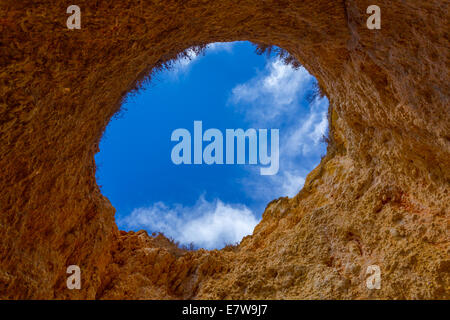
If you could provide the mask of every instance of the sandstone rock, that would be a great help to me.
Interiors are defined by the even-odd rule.
[[[102,299],[170,299],[193,298],[287,299],[308,298],[367,299],[372,298],[449,299],[449,240],[448,236],[450,167],[449,74],[449,14],[447,1],[376,1],[382,12],[381,30],[368,30],[366,25],[368,1],[291,0],[151,1],[81,1],[82,28],[76,31],[65,28],[66,8],[47,1],[1,1],[0,52],[0,299]],[[330,101],[330,138],[327,154],[307,178],[303,189],[292,199],[283,199],[264,214],[253,235],[246,237],[235,249],[189,251],[180,249],[162,236],[149,236],[145,233],[120,232],[115,225],[114,209],[96,185],[94,156],[106,124],[119,109],[123,98],[155,70],[187,48],[212,42],[238,40],[279,46],[287,50],[315,76]],[[382,281],[381,290],[367,290],[363,276],[368,265],[380,265]],[[67,290],[66,285],[66,267],[72,264],[80,265],[82,275],[82,290]],[[384,232],[398,222],[400,212],[405,233],[415,235],[395,239]],[[361,271],[343,275],[345,265],[348,261],[361,266]]]

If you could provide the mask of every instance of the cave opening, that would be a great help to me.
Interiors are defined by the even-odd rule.
[[[328,99],[321,93],[316,79],[287,52],[277,47],[258,45],[245,41],[212,44],[188,49],[178,58],[152,74],[151,81],[146,82],[141,89],[128,95],[120,110],[109,123],[100,143],[100,151],[96,156],[97,180],[102,192],[116,209],[116,219],[119,229],[129,231],[145,230],[150,234],[162,233],[184,248],[220,249],[227,245],[239,243],[243,237],[252,233],[266,206],[271,200],[281,197],[293,197],[299,192],[308,173],[317,166],[326,151],[326,138],[328,127]],[[242,149],[236,136],[232,166],[228,161],[205,161],[205,150],[218,140],[219,133],[223,133],[223,159],[227,159],[230,153],[225,144],[227,130],[241,130],[246,133],[253,129],[257,133],[268,131],[266,138],[267,156],[276,154],[273,142],[274,130],[278,130],[278,168],[273,174],[265,175],[259,174],[268,165],[252,158],[252,153],[261,154],[261,135],[256,138],[256,147],[252,149],[251,137],[244,136]],[[190,162],[173,161],[174,150],[181,139],[172,139],[175,131],[181,129],[192,135]],[[203,126],[202,140],[204,149],[195,150],[195,125],[199,121]],[[205,141],[205,134],[214,128],[216,135]],[[209,153],[217,160],[220,147]],[[197,153],[204,157],[196,162]],[[186,150],[178,154],[186,158]]]

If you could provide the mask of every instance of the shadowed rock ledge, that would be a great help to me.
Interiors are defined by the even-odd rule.
[[[376,1],[381,10],[381,30],[368,30],[366,25],[368,1],[282,0],[204,1],[198,0],[106,1],[76,1],[82,11],[82,29],[70,31],[65,27],[69,3],[50,1],[1,1],[0,6],[0,281],[0,299],[160,298],[325,299],[449,299],[449,199],[450,179],[449,58],[449,1]],[[183,251],[161,236],[119,231],[114,220],[114,209],[96,185],[94,156],[104,129],[128,92],[134,89],[154,70],[188,48],[213,42],[239,40],[280,46],[297,58],[317,79],[330,101],[330,140],[327,153],[317,168],[310,173],[304,187],[296,197],[277,199],[268,204],[262,219],[251,236],[245,237],[239,246],[213,251]],[[82,290],[67,290],[66,285],[66,267],[71,264],[80,265],[82,273]],[[381,290],[368,290],[365,284],[367,266],[374,264],[381,267]]]

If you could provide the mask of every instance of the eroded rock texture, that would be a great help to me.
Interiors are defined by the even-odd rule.
[[[368,30],[366,8],[374,1],[286,0],[230,0],[76,1],[82,11],[82,29],[71,31],[66,28],[68,1],[21,1],[1,0],[0,5],[0,285],[0,297],[4,299],[31,298],[118,298],[337,298],[341,299],[392,298],[449,298],[449,240],[448,236],[450,163],[449,78],[449,0],[398,1],[376,0],[382,11],[382,30]],[[154,69],[189,47],[213,42],[238,40],[281,46],[296,57],[317,79],[330,100],[331,139],[327,155],[309,176],[303,190],[293,199],[278,199],[269,204],[259,225],[239,246],[218,251],[182,251],[162,237],[151,238],[145,233],[120,232],[115,225],[113,208],[96,185],[94,157],[105,126],[120,106],[122,98]],[[368,290],[365,285],[367,265],[379,264],[382,274],[381,290]],[[78,264],[82,271],[82,290],[66,289],[66,266]]]

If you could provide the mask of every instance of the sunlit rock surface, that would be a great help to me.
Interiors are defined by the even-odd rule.
[[[369,299],[374,298],[405,299],[449,299],[449,196],[450,176],[449,61],[449,1],[376,1],[381,10],[381,30],[368,30],[366,25],[368,1],[219,0],[215,1],[77,1],[83,13],[81,30],[67,30],[66,5],[48,1],[1,1],[0,11],[0,298],[125,299],[241,298],[248,299]],[[211,251],[183,251],[161,236],[154,238],[144,233],[120,232],[115,224],[114,209],[96,185],[94,155],[107,122],[120,107],[123,97],[153,70],[189,47],[215,42],[239,40],[281,46],[297,58],[317,79],[330,101],[330,140],[327,154],[316,169],[310,173],[303,189],[295,198],[275,200],[269,204],[259,225],[239,246]],[[80,265],[82,275],[82,290],[68,290],[66,268],[72,264]],[[368,265],[379,265],[381,270],[381,290],[368,290],[366,284]]]

